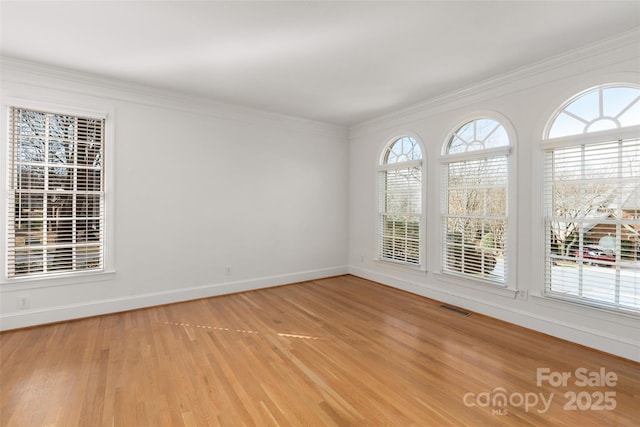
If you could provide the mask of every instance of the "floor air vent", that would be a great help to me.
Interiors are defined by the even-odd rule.
[[[471,313],[458,308],[446,305],[440,305],[440,308],[442,308],[456,313],[464,316],[467,317],[471,315]]]

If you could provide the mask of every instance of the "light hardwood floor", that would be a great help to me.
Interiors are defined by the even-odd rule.
[[[0,333],[1,355],[1,426],[127,426],[424,426],[468,425],[637,426],[640,419],[640,364],[606,354],[476,314],[466,317],[441,308],[440,303],[351,276],[326,279],[8,332]],[[552,380],[564,372],[572,373],[566,385],[537,384],[537,371],[546,368]],[[593,382],[604,368],[609,384],[591,387],[581,385],[582,367]]]

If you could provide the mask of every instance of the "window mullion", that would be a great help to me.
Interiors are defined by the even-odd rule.
[[[599,117],[597,118],[603,118],[604,116],[604,92],[603,88],[600,88],[598,91],[598,100],[599,104],[598,108],[599,112]]]

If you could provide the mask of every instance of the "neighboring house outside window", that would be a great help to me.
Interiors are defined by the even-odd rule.
[[[604,85],[579,94],[564,104],[549,121],[542,146],[545,151],[544,197],[546,235],[545,240],[545,295],[575,302],[620,310],[640,311],[640,88],[632,86]]]
[[[383,152],[378,168],[379,208],[379,232],[378,259],[415,266],[422,265],[423,230],[422,211],[422,195],[423,191],[422,172],[422,150],[420,144],[414,137],[404,136],[392,141]]]
[[[510,139],[505,127],[498,121],[491,118],[477,118],[466,122],[455,130],[444,146],[441,161],[443,165],[442,217],[443,249],[442,269],[444,273],[450,274],[499,285],[506,285],[509,253],[508,198]]]
[[[6,262],[5,278],[12,279],[42,277],[70,273],[104,271],[105,215],[105,117],[82,116],[14,107],[8,107],[8,183]]]

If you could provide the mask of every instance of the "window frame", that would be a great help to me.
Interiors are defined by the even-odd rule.
[[[404,132],[396,134],[387,140],[377,158],[376,175],[376,248],[374,260],[380,262],[390,265],[421,271],[426,271],[426,197],[425,173],[426,155],[425,147],[420,137],[411,132]],[[419,251],[417,263],[407,262],[382,256],[383,234],[383,222],[382,218],[384,214],[382,206],[384,202],[386,192],[383,188],[382,183],[382,173],[391,170],[406,167],[415,167],[420,166],[420,213],[417,214],[419,227],[418,249]],[[420,149],[421,155],[421,159],[404,162],[392,163],[385,163],[385,159],[392,146],[403,138],[410,138],[414,140],[416,144]]]
[[[516,188],[515,163],[516,132],[508,119],[499,113],[492,111],[482,111],[467,116],[458,122],[446,136],[441,146],[440,165],[440,221],[438,225],[439,232],[440,264],[440,273],[445,281],[467,285],[476,288],[483,287],[490,292],[496,292],[502,295],[502,292],[508,291],[508,296],[512,297],[512,292],[516,290],[515,279],[516,275],[517,219],[516,209],[517,205],[513,189]],[[502,280],[495,280],[462,271],[458,272],[446,267],[447,260],[446,239],[447,230],[446,219],[448,215],[448,172],[450,164],[472,160],[480,160],[503,157],[504,156],[506,164],[505,228],[507,239],[505,246],[504,276]],[[448,149],[453,138],[465,126],[477,120],[491,120],[497,122],[507,134],[508,145],[448,154]]]
[[[114,263],[114,238],[113,225],[114,209],[113,205],[114,175],[114,109],[110,106],[88,106],[74,103],[64,104],[55,102],[39,101],[14,97],[2,97],[0,113],[0,122],[5,130],[1,136],[0,147],[5,157],[0,164],[0,173],[4,178],[4,184],[1,189],[2,195],[0,205],[0,236],[3,242],[3,255],[0,265],[0,291],[11,291],[54,286],[79,284],[83,283],[107,280],[112,279],[115,272]],[[66,271],[33,275],[24,275],[9,277],[8,255],[9,251],[8,233],[10,228],[8,210],[11,203],[9,199],[10,189],[11,160],[10,155],[12,149],[10,140],[9,117],[11,108],[25,109],[63,115],[100,118],[104,119],[103,180],[104,189],[103,236],[102,248],[103,254],[103,264],[101,269]]]
[[[640,317],[640,309],[627,308],[619,303],[612,303],[580,295],[576,296],[562,294],[551,289],[550,269],[553,258],[552,247],[549,237],[549,222],[557,216],[549,214],[553,206],[550,200],[551,195],[549,189],[556,181],[548,180],[548,156],[553,153],[566,148],[584,149],[588,147],[611,145],[612,149],[626,141],[640,141],[640,124],[610,129],[589,131],[587,125],[582,133],[569,134],[555,137],[550,137],[555,121],[572,103],[587,94],[609,88],[624,87],[640,90],[640,85],[626,82],[617,82],[593,85],[587,89],[581,90],[562,102],[549,116],[545,123],[539,145],[541,154],[540,163],[540,185],[542,229],[540,243],[542,258],[542,274],[540,278],[540,292],[539,297],[549,302],[553,301],[559,304],[568,304],[578,307],[612,313],[618,315],[626,315],[635,318]],[[623,217],[613,221],[607,218],[606,223],[614,222],[620,226],[624,221]],[[576,285],[578,289],[582,289],[582,272]],[[615,288],[622,286],[617,275]],[[581,157],[581,167],[584,168],[585,157]],[[582,236],[579,244],[589,246],[594,244],[583,243]],[[606,119],[601,110],[598,119],[602,118]],[[620,255],[616,255],[616,260],[614,264],[618,264]],[[599,103],[602,98],[598,95]]]
[[[623,82],[616,83],[610,83],[594,85],[580,91],[561,102],[559,106],[553,110],[552,114],[548,116],[542,134],[542,145],[546,144],[550,144],[556,141],[570,141],[576,138],[580,139],[589,136],[594,139],[607,134],[617,135],[627,129],[633,128],[635,126],[625,126],[617,128],[602,130],[589,131],[576,134],[570,134],[553,137],[548,136],[553,129],[554,123],[571,104],[584,96],[598,90],[599,107],[602,108],[602,100],[600,91],[622,87],[633,88],[640,91],[640,85]],[[625,115],[629,108],[624,108],[613,120],[619,120],[619,117]],[[605,116],[601,108],[599,112],[598,120],[604,119],[609,116]],[[593,124],[595,120],[590,120],[590,124],[586,124],[586,118],[584,119],[587,128]]]

